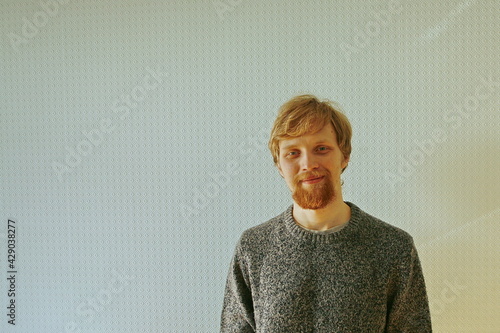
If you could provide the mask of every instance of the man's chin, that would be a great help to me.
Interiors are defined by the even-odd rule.
[[[330,199],[320,198],[314,198],[295,195],[293,197],[294,202],[299,206],[304,209],[311,210],[316,210],[324,208],[330,203],[333,201],[333,197],[329,198]]]

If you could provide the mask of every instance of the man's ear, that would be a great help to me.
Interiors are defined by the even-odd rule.
[[[350,156],[346,156],[348,157],[345,157],[341,165],[342,169],[345,169],[347,166],[350,160]]]
[[[276,168],[277,167],[279,174],[280,172],[281,177],[284,178],[284,175],[280,165],[278,161],[276,164]]]

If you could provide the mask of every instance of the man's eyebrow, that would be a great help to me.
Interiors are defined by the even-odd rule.
[[[323,139],[314,143],[314,145],[320,145],[324,144],[327,145],[331,145],[334,144],[330,141]],[[294,148],[298,146],[298,144],[294,143],[290,144],[286,144],[280,149],[284,150]]]
[[[317,145],[322,145],[320,144],[330,145],[333,143],[327,140],[321,140],[319,141],[318,141],[314,144]]]
[[[287,144],[289,145],[285,145],[280,149],[284,150],[292,148],[294,148],[298,145],[296,144]]]

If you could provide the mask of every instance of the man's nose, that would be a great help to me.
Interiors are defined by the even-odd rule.
[[[317,169],[319,166],[317,159],[313,154],[309,153],[303,153],[301,157],[301,168],[303,171],[307,171]]]

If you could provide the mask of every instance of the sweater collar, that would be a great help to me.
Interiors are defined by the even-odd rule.
[[[295,237],[305,240],[323,243],[328,243],[348,236],[357,230],[362,219],[362,212],[359,207],[350,202],[346,201],[345,203],[351,207],[351,216],[346,226],[337,232],[329,233],[316,233],[299,226],[293,217],[293,205],[289,206],[282,215],[286,230]]]

